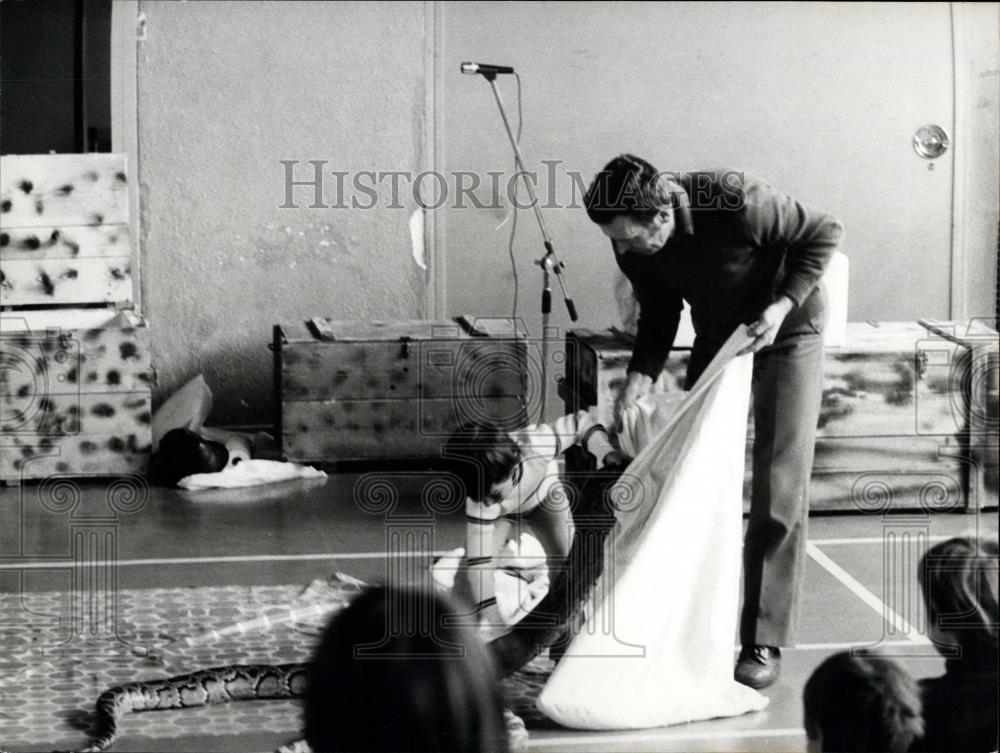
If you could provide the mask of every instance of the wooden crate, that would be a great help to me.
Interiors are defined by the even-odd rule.
[[[132,249],[128,223],[127,175],[124,154],[5,156],[0,159],[0,347],[2,354],[0,379],[0,480],[7,482],[44,478],[54,474],[118,475],[141,472],[145,468],[151,445],[151,388],[153,380],[147,323],[130,309],[133,296]]]
[[[943,510],[997,505],[996,439],[996,335],[979,338],[973,347],[939,335],[916,323],[850,323],[843,347],[825,350],[823,401],[817,435],[810,504],[813,510],[851,510],[875,513],[897,508]],[[567,365],[565,399],[569,410],[597,405],[604,419],[611,421],[614,399],[624,379],[632,343],[615,333],[574,330],[567,335],[579,357]],[[674,390],[682,388],[689,353],[683,350],[670,355],[659,389]],[[748,430],[746,497],[749,501],[753,431],[752,416]],[[970,425],[974,439],[970,450]]]
[[[284,454],[293,461],[321,463],[355,460],[440,457],[440,446],[461,423],[488,419],[512,430],[526,423],[526,343],[522,338],[472,337],[452,321],[351,322],[324,320],[329,339],[323,339],[307,322],[275,326],[273,342],[277,415],[275,421]]]

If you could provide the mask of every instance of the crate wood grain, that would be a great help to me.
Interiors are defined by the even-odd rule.
[[[331,462],[387,458],[440,458],[442,444],[461,423],[471,417],[492,421],[512,429],[524,425],[525,409],[523,398],[518,397],[480,399],[472,404],[446,399],[401,400],[364,400],[289,402],[284,405],[283,448],[289,458],[304,462]]]
[[[48,225],[36,228],[4,228],[5,239],[0,252],[6,261],[31,261],[61,259],[68,260],[96,258],[129,258],[131,251],[127,226],[121,225],[86,226],[55,226]]]
[[[154,380],[146,321],[126,308],[133,297],[132,246],[128,222],[128,180],[124,155],[116,154],[0,156],[0,306],[0,348],[4,364],[0,378],[0,480],[10,482],[61,474],[113,475],[134,473],[145,468],[151,445],[151,388]],[[107,311],[79,307],[103,304]]]
[[[813,510],[857,509],[855,479],[882,473],[895,494],[890,493],[891,505],[917,507],[923,502],[911,489],[923,488],[921,478],[957,479],[966,503],[996,504],[996,465],[980,458],[978,464],[963,456],[963,445],[968,445],[969,405],[986,404],[995,399],[969,393],[970,385],[991,381],[980,374],[996,372],[981,366],[971,378],[963,365],[963,345],[941,337],[916,323],[849,323],[845,347],[827,349],[824,364],[824,386],[811,493]],[[567,409],[595,406],[608,421],[631,354],[631,344],[616,334],[576,330],[568,333],[581,357],[567,367]],[[681,389],[688,354],[672,353],[666,365],[667,376],[660,387],[667,390]],[[746,505],[752,476],[753,415],[748,418]],[[996,422],[993,418],[993,441],[995,447]]]
[[[286,350],[282,361],[284,394],[287,399],[304,400],[323,400],[339,398],[465,398],[472,394],[490,397],[524,395],[526,390],[524,365],[526,344],[515,341],[483,342],[477,339],[427,340],[404,344],[368,342],[309,342]]]
[[[14,406],[4,405],[3,460],[0,464],[0,480],[16,480],[39,477],[36,472],[66,472],[96,473],[101,470],[96,464],[102,459],[113,458],[115,462],[107,467],[105,473],[112,474],[139,469],[147,462],[151,443],[150,422],[151,410],[149,391],[130,393],[53,395]],[[54,464],[26,462],[39,456],[52,456],[59,461]]]
[[[84,330],[58,330],[0,333],[7,368],[0,376],[0,395],[22,397],[31,394],[94,393],[148,391],[153,380],[150,362],[148,330],[139,318],[129,312],[121,317],[132,326],[95,328]],[[18,318],[3,316],[4,322]]]
[[[148,464],[149,445],[142,446],[138,438],[133,445],[128,441],[132,435],[108,437],[104,435],[86,436],[73,437],[72,443],[63,442],[32,445],[26,444],[9,451],[5,451],[0,459],[0,479],[6,482],[48,478],[56,474],[108,476],[127,475],[143,472]]]
[[[70,305],[99,302],[116,303],[131,300],[133,281],[124,154],[4,156],[0,185],[0,306],[17,307],[57,304]]]
[[[463,422],[491,420],[513,430],[526,424],[527,344],[523,338],[472,337],[451,320],[403,320],[396,322],[351,322],[315,319],[306,322],[275,326],[274,342],[276,402],[280,409],[276,418],[284,454],[292,461],[330,463],[349,460],[440,457],[440,446]]]
[[[102,258],[69,260],[65,259],[41,259],[36,261],[18,260],[4,262],[2,266],[3,279],[0,305],[11,306],[44,305],[53,303],[70,304],[90,303],[94,301],[113,302],[129,300],[132,293],[132,281],[129,257],[108,257]]]
[[[77,154],[4,156],[0,178],[0,229],[76,226],[125,225],[128,221],[128,182],[125,155],[121,154]]]

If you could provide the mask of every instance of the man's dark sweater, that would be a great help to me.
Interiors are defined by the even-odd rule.
[[[778,335],[805,327],[818,334],[822,328],[825,306],[815,287],[844,230],[839,221],[829,214],[806,207],[759,180],[731,170],[682,175],[675,189],[675,230],[665,246],[654,255],[615,252],[618,265],[633,285],[640,307],[637,336],[629,369],[657,378],[674,342],[684,299],[689,303],[696,335],[705,341],[721,344],[740,323],[751,323],[779,296],[785,294],[797,305],[786,318]]]

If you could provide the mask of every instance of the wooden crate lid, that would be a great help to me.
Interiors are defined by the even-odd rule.
[[[1000,335],[989,320],[977,319],[962,321],[957,321],[930,319],[922,319],[918,322],[932,334],[970,349],[986,346],[996,346]]]
[[[397,341],[402,339],[417,340],[444,339],[465,339],[469,337],[456,322],[449,320],[417,320],[361,321],[337,320],[317,317],[309,320],[310,340],[318,339],[341,342]],[[289,340],[292,340],[292,331],[288,331]]]
[[[101,303],[122,304],[133,300],[131,239],[129,230],[128,181],[125,154],[86,154],[14,155],[0,156],[0,269],[3,273],[0,306],[23,307]]]
[[[956,340],[952,338],[943,338],[941,334],[928,327],[926,322],[853,322],[847,324],[844,346],[834,351],[834,355],[841,352],[878,354],[883,353],[914,353],[928,341]],[[622,353],[631,353],[634,343],[632,338],[612,328],[601,332],[585,329],[577,329],[569,331],[579,342],[600,352],[601,356],[616,356]],[[676,346],[673,351],[685,350]]]

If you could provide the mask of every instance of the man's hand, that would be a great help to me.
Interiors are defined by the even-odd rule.
[[[628,373],[627,380],[618,395],[615,404],[615,418],[616,426],[620,429],[622,425],[622,413],[642,396],[648,393],[654,381],[647,375],[634,371]]]
[[[748,331],[750,335],[755,337],[754,341],[740,352],[740,356],[747,353],[756,353],[773,343],[780,328],[785,318],[794,306],[794,302],[787,296],[782,295],[779,299],[764,309],[758,320],[750,325]]]

